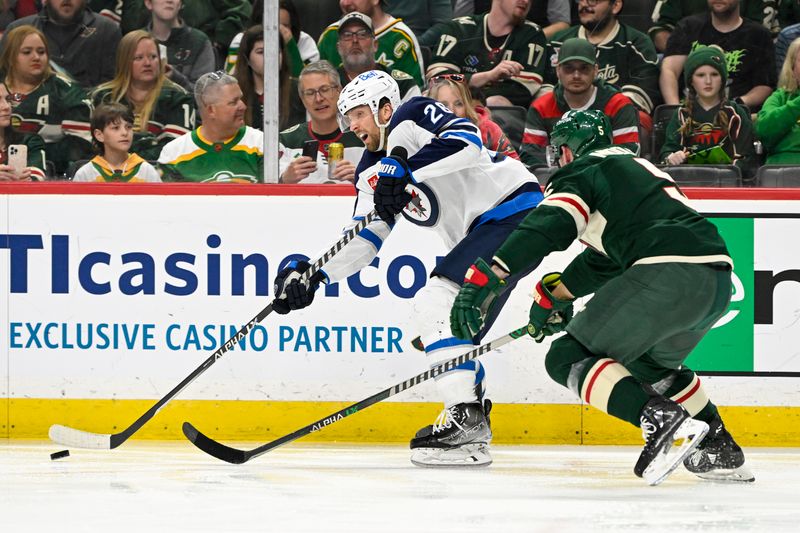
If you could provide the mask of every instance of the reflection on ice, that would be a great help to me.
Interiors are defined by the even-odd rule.
[[[631,473],[638,447],[493,447],[494,465],[474,470],[416,468],[410,464],[408,450],[404,446],[294,445],[281,448],[244,465],[228,465],[203,454],[186,442],[159,443],[133,442],[111,451],[71,450],[71,457],[52,462],[48,456],[60,447],[42,442],[0,441],[0,521],[3,531],[95,531],[111,527],[117,531],[268,532],[433,532],[437,533],[563,531],[750,531],[755,532],[796,531],[800,518],[797,502],[800,449],[747,449],[748,461],[758,480],[753,484],[722,484],[701,481],[681,468],[659,487],[650,487]]]

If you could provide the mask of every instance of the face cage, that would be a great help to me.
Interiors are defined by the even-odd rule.
[[[546,160],[548,167],[558,167],[559,159],[559,148],[549,143],[546,147],[545,152]]]

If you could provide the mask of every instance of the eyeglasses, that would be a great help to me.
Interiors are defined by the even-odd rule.
[[[590,7],[593,7],[597,5],[597,4],[606,0],[575,0],[576,5],[577,4],[581,4],[579,3],[583,2]],[[611,4],[617,0],[608,0]]]
[[[27,96],[27,94],[17,92],[15,93],[11,93],[6,96],[6,101],[12,104],[18,104],[22,102]]]
[[[450,74],[444,74],[433,76],[430,81],[435,84],[436,83],[440,83],[444,81],[449,80],[458,83],[465,83],[466,76],[462,74],[456,73]]]
[[[340,87],[333,85],[324,85],[316,89],[308,89],[301,91],[301,95],[305,98],[310,99],[314,99],[318,93],[322,98],[327,98],[334,91],[338,90]]]
[[[211,72],[209,73],[209,77],[214,80],[217,81],[221,80],[227,73],[225,71],[221,70],[216,70],[218,71]]]
[[[352,31],[340,31],[339,36],[340,40],[352,40],[355,38],[360,41],[364,41],[372,38],[372,33],[366,29],[362,29],[354,32]]]

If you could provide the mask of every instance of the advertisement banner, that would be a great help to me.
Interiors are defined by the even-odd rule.
[[[8,216],[0,217],[0,362],[1,394],[11,398],[141,399],[161,397],[271,300],[274,275],[290,257],[313,257],[337,239],[352,210],[352,197],[216,195],[22,195],[0,196]],[[401,222],[371,264],[360,272],[319,291],[313,306],[298,313],[271,315],[182,394],[181,398],[210,400],[341,401],[361,399],[426,369],[425,355],[411,347],[419,314],[414,298],[445,249],[435,233]],[[697,370],[800,372],[800,329],[796,324],[800,311],[800,259],[786,238],[800,232],[800,222],[786,205],[800,212],[800,206],[783,201],[780,215],[753,213],[762,203],[731,200],[702,204],[726,239],[735,263],[732,307],[686,363]],[[551,382],[542,365],[549,344],[521,339],[481,359],[487,370],[489,391],[497,403],[579,403],[569,391]],[[502,335],[526,323],[533,284],[543,273],[562,270],[582,248],[579,244],[547,258],[531,277],[520,283],[487,339]],[[714,390],[717,403],[797,405],[796,386],[791,381],[755,381],[744,378],[735,386]],[[399,396],[396,401],[435,401],[434,386],[428,382]]]

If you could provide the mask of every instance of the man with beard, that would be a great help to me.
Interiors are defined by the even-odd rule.
[[[40,30],[47,38],[51,64],[58,70],[64,71],[86,89],[96,86],[114,77],[116,50],[121,37],[119,27],[109,20],[94,13],[85,5],[85,0],[44,0],[44,6],[38,14],[18,19],[8,26],[6,33],[17,26],[30,25]],[[0,43],[0,50],[5,44],[5,38]]]
[[[552,48],[550,56],[552,69],[548,69],[548,81],[556,83],[555,69],[558,52],[563,42],[567,39],[576,37],[587,40],[597,48],[598,78],[620,89],[622,93],[629,97],[639,110],[640,121],[647,130],[653,128],[650,115],[661,100],[658,83],[659,71],[657,64],[658,58],[652,42],[647,36],[631,26],[619,22],[617,17],[623,8],[623,0],[579,0],[578,5],[580,24],[572,27],[555,35],[548,45]]]
[[[614,144],[622,145],[635,154],[639,155],[638,111],[630,99],[598,77],[598,70],[595,47],[585,39],[572,38],[564,41],[559,50],[556,72],[559,81],[554,90],[536,99],[529,108],[520,153],[521,159],[530,169],[551,164],[546,155],[546,150],[553,127],[567,111],[594,109],[602,112],[609,117],[612,128],[611,136]]]
[[[297,124],[280,133],[280,155],[279,166],[281,183],[354,183],[355,169],[363,154],[364,146],[360,139],[351,131],[342,133],[337,120],[337,102],[341,89],[340,78],[338,73],[329,62],[322,60],[308,64],[301,72],[298,82],[298,89],[305,108],[311,120]],[[343,145],[343,158],[333,167],[329,167],[329,148],[332,143],[339,143]],[[314,157],[303,155],[304,146],[307,141],[317,141],[318,150]]]
[[[338,54],[341,58],[341,65],[338,70],[342,86],[346,85],[361,73],[372,70],[379,70],[389,73],[395,80],[399,87],[403,103],[412,97],[421,95],[420,89],[408,73],[398,69],[387,67],[376,61],[375,57],[379,47],[373,31],[373,23],[370,17],[358,12],[350,12],[339,21],[337,35],[338,40],[337,47]]]
[[[264,181],[263,162],[263,133],[245,124],[244,118],[246,107],[237,79],[221,70],[202,75],[196,83],[194,94],[202,125],[166,144],[160,154],[158,161],[165,181],[235,183],[260,183]],[[276,181],[276,177],[272,176],[271,181]]]
[[[350,13],[362,13],[371,19],[371,30],[376,44],[373,56],[377,63],[386,68],[388,73],[394,70],[408,74],[421,89],[424,85],[423,74],[425,72],[421,49],[416,37],[410,28],[400,19],[394,17],[384,11],[385,0],[339,0],[340,8],[345,16],[338,22],[327,27],[320,37],[318,43],[320,58],[328,61],[335,66],[340,65],[344,59],[340,49],[339,33],[342,29],[342,23]],[[369,67],[357,73],[373,69]],[[343,80],[343,84],[347,84],[349,80]],[[401,96],[403,88],[401,84]]]
[[[429,79],[443,73],[461,73],[465,75],[470,87],[480,89],[486,96],[488,106],[515,105],[527,107],[540,88],[543,81],[546,64],[546,38],[540,27],[534,23],[525,20],[531,6],[531,0],[494,0],[489,13],[455,19],[444,27],[426,75]]]
[[[738,103],[748,106],[751,111],[757,111],[771,93],[776,82],[776,71],[774,61],[774,47],[769,31],[760,24],[744,19],[740,15],[740,0],[708,0],[709,12],[690,16],[680,21],[669,39],[662,64],[660,87],[665,103],[678,105],[683,89],[680,85],[684,65],[689,54],[699,45],[716,45],[724,49],[730,83],[728,96]]]
[[[708,12],[707,0],[661,0],[655,3],[652,18],[654,25],[648,31],[658,51],[663,52],[666,48],[668,39],[679,21],[689,16]],[[777,34],[785,23],[778,13],[778,4],[780,4],[780,11],[784,12],[784,7],[791,3],[784,0],[741,0],[741,13],[744,18],[761,24],[770,31],[773,35]]]

